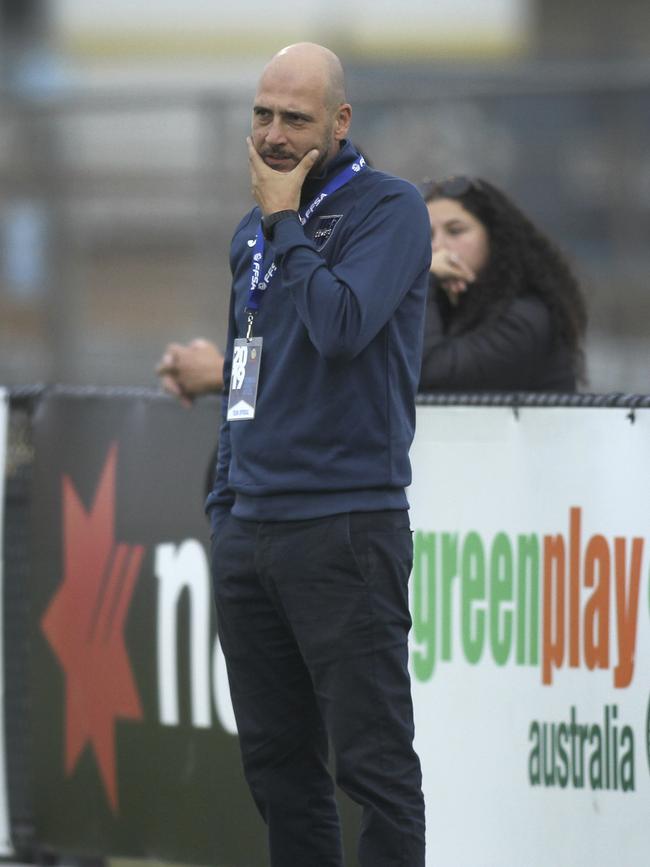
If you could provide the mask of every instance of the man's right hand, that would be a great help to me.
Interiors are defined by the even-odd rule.
[[[294,168],[288,172],[277,171],[266,165],[262,158],[257,152],[250,137],[247,138],[252,193],[262,212],[263,216],[283,210],[298,210],[300,205],[300,195],[305,179],[319,157],[318,149],[311,149]]]

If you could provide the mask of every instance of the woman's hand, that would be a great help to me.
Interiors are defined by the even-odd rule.
[[[430,271],[437,279],[442,289],[447,293],[451,305],[458,305],[459,295],[467,290],[467,286],[476,279],[475,273],[469,268],[458,254],[443,248],[433,251]]]

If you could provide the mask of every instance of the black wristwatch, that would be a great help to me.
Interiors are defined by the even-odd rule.
[[[298,212],[295,210],[287,209],[285,210],[281,210],[267,215],[262,218],[262,229],[264,236],[267,240],[271,240],[273,237],[274,225],[284,219],[291,218],[298,219]]]

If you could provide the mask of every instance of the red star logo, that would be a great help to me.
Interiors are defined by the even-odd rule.
[[[117,719],[141,720],[143,714],[124,641],[124,626],[144,551],[144,546],[115,543],[114,528],[117,445],[111,444],[91,509],[87,513],[68,477],[63,476],[64,579],[42,619],[42,629],[66,674],[65,775],[71,775],[87,742],[92,746],[111,808],[115,812],[118,806],[115,754],[115,723]]]

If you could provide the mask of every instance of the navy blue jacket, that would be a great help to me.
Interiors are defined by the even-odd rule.
[[[414,185],[367,167],[324,201],[304,228],[295,218],[276,223],[272,241],[266,243],[262,275],[275,260],[278,270],[264,295],[253,332],[264,338],[255,419],[226,422],[226,411],[234,337],[246,335],[246,314],[254,239],[261,219],[256,207],[240,222],[232,241],[230,262],[233,278],[224,377],[225,386],[215,486],[206,503],[215,530],[228,511],[239,518],[257,520],[289,520],[319,517],[349,511],[369,511],[408,507],[404,488],[412,481],[408,453],[415,425],[414,397],[419,379],[425,306],[431,250],[429,221],[425,204]],[[319,179],[307,179],[302,192],[302,208],[312,201],[326,182],[358,157],[347,141]]]

